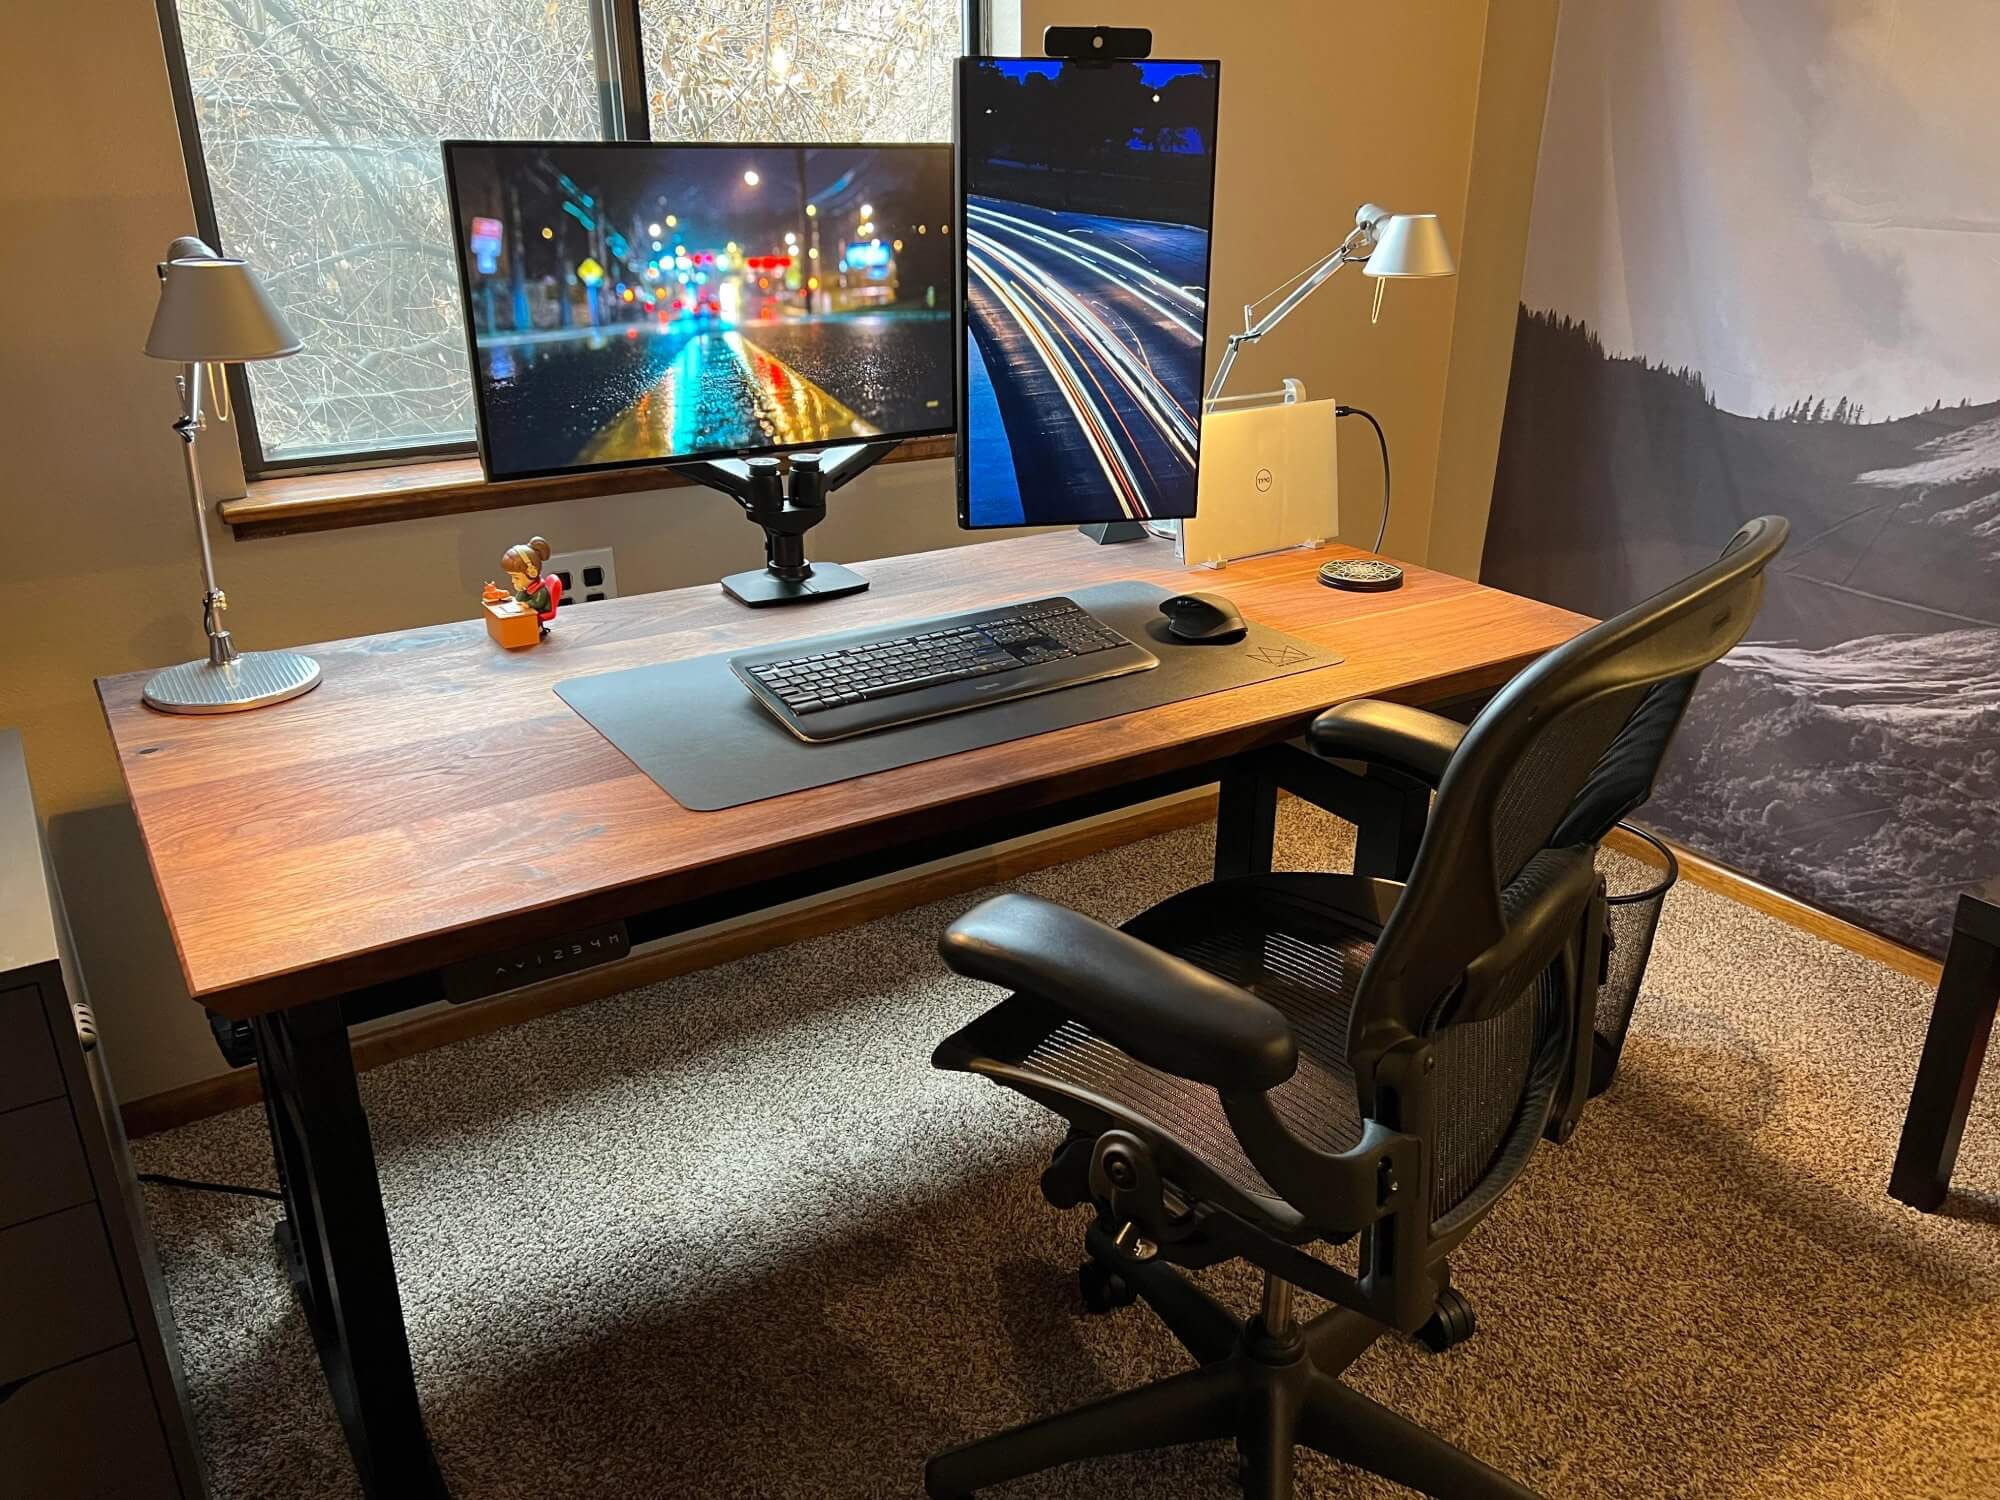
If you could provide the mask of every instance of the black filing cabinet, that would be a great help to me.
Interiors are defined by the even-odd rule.
[[[205,1494],[167,1301],[30,793],[18,733],[0,730],[0,1492],[57,1500],[73,1497],[194,1500]]]

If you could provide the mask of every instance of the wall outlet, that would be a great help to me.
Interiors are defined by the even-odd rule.
[[[544,570],[560,578],[563,586],[559,612],[575,604],[614,598],[618,596],[613,548],[606,547],[553,554],[544,565]]]

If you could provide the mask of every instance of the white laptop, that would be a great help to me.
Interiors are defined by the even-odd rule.
[[[1197,514],[1179,522],[1178,557],[1190,565],[1217,566],[1235,559],[1324,542],[1338,534],[1336,418],[1334,400],[1317,400],[1211,412],[1203,420],[1199,461]]]

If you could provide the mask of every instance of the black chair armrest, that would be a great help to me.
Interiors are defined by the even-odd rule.
[[[1293,1076],[1297,1065],[1296,1041],[1282,1012],[1257,996],[1136,938],[1053,903],[1021,894],[1006,894],[984,902],[949,927],[940,941],[940,953],[955,972],[1033,995],[1078,1018],[1138,1060],[1166,1072],[1227,1091],[1267,1090]]]
[[[1314,752],[1324,758],[1354,760],[1399,771],[1435,786],[1439,783],[1464,734],[1467,726],[1417,708],[1381,700],[1354,700],[1327,710],[1312,723],[1305,738]]]

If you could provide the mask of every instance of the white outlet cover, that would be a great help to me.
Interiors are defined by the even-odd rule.
[[[543,566],[545,572],[566,575],[570,581],[564,592],[563,606],[591,601],[595,597],[609,599],[618,597],[614,550],[609,547],[554,553]],[[584,581],[584,571],[592,567],[602,569],[603,581],[597,585],[587,585]]]

